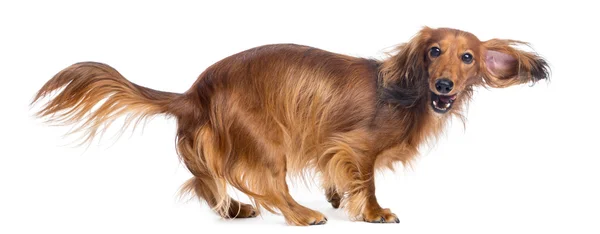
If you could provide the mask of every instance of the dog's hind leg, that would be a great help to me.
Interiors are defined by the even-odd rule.
[[[198,175],[188,180],[182,189],[194,192],[199,198],[205,200],[212,209],[223,218],[249,218],[258,216],[258,211],[251,205],[243,203],[231,198],[224,190],[226,185],[218,183],[213,177],[203,175],[199,176]]]
[[[182,193],[194,193],[200,200],[205,200],[212,209],[223,218],[245,218],[256,217],[260,212],[252,206],[235,200],[228,195],[226,187],[227,183],[224,179],[217,178],[213,176],[201,161],[200,157],[193,148],[190,141],[186,140],[188,138],[180,138],[178,141],[178,151],[185,164],[195,177],[188,180],[182,187]]]

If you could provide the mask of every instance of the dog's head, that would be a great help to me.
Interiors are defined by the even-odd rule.
[[[461,97],[470,95],[473,86],[479,85],[500,88],[530,82],[535,82],[548,77],[548,66],[545,60],[535,53],[523,51],[513,47],[527,44],[513,40],[492,39],[483,42],[471,33],[447,28],[433,29],[425,27],[410,41],[399,48],[399,53],[396,57],[397,68],[401,70],[398,75],[398,79],[427,79],[430,98],[429,102],[431,107],[435,112],[443,114],[451,110],[452,106],[463,101]]]

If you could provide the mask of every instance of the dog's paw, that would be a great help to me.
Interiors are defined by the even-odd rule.
[[[241,203],[241,206],[231,206],[229,210],[229,217],[232,218],[251,218],[256,217],[259,213],[252,205]]]
[[[326,195],[327,201],[331,204],[333,208],[339,208],[341,201],[341,196],[333,189],[329,189],[328,191],[327,189]]]
[[[326,223],[327,221],[327,219],[322,213],[318,212],[315,211],[313,215],[311,217],[310,216],[308,221],[307,221],[309,225],[322,225]]]
[[[311,225],[322,225],[326,223],[327,222],[327,218],[321,213],[307,208],[304,208],[300,210],[296,210],[296,211],[295,215],[291,216],[286,216],[286,220],[289,224],[294,225],[302,226]]]
[[[376,223],[399,223],[400,221],[397,216],[388,209],[377,209],[379,210],[369,211],[364,213],[363,215],[363,219],[365,222]]]

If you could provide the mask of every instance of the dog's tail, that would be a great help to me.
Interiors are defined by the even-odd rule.
[[[40,89],[34,99],[32,104],[49,95],[58,89],[63,88],[56,96],[47,102],[37,114],[40,117],[46,117],[51,121],[62,125],[73,124],[77,126],[72,132],[85,132],[85,137],[82,143],[92,140],[97,134],[103,132],[117,117],[126,116],[124,128],[135,121],[134,125],[149,116],[157,114],[175,114],[171,107],[181,94],[158,91],[137,85],[129,81],[113,68],[105,64],[92,62],[82,62],[70,66],[59,72]]]

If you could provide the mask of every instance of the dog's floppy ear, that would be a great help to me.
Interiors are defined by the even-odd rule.
[[[383,83],[386,85],[391,82],[413,78],[416,79],[420,78],[426,74],[426,49],[427,43],[431,38],[433,30],[428,27],[424,27],[408,42],[398,46],[395,50],[396,54],[385,62],[382,68],[382,72],[386,78]]]
[[[513,85],[530,82],[534,83],[542,79],[547,79],[549,75],[549,68],[547,62],[541,57],[535,53],[522,51],[513,46],[526,45],[528,43],[512,40],[493,39],[482,43],[482,52],[481,64],[483,77],[487,85],[497,88],[507,87]]]

